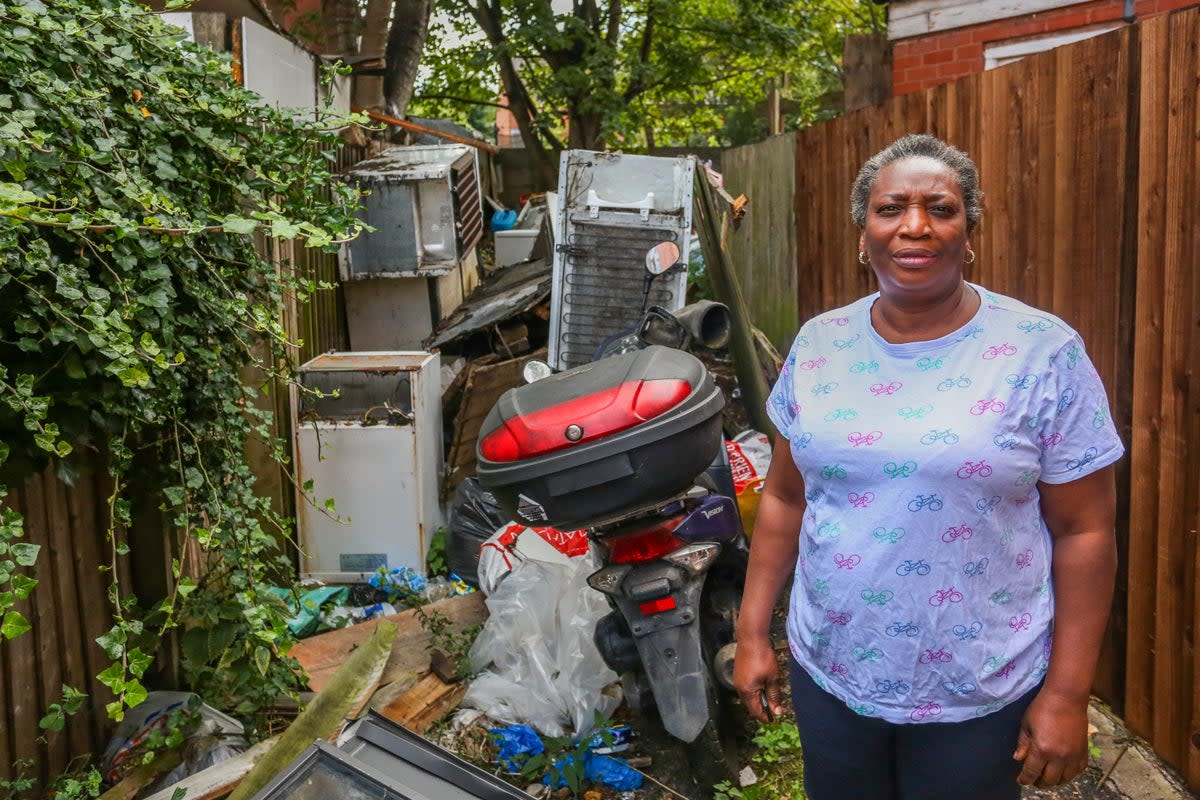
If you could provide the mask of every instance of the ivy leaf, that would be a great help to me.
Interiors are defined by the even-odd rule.
[[[114,694],[120,695],[123,691],[126,685],[125,678],[125,671],[123,666],[119,661],[112,664],[102,672],[96,676],[97,680],[112,690]]]
[[[12,556],[19,566],[31,567],[35,564],[41,548],[40,545],[22,542],[12,544],[10,550]]]
[[[257,228],[259,224],[255,220],[230,215],[221,220],[221,224],[223,228],[227,233],[240,234],[252,234]]]
[[[127,656],[129,672],[139,679],[154,660],[152,656],[141,651],[140,648],[136,647],[128,651]],[[130,702],[131,706],[137,704]]]
[[[132,708],[137,706],[143,702],[148,696],[148,691],[137,679],[126,683],[124,697],[125,704]]]
[[[256,646],[254,654],[254,660],[260,674],[265,677],[268,673],[270,664],[270,650],[265,646]]]
[[[37,195],[23,188],[20,184],[0,182],[0,209],[6,206],[13,207],[23,204],[35,203],[38,199]]]
[[[185,598],[194,592],[198,585],[190,578],[184,577],[179,579],[177,586],[177,590],[180,595]]]
[[[22,600],[27,599],[30,595],[32,591],[38,584],[38,580],[22,574],[17,574],[12,576],[12,584],[13,590],[17,599]]]
[[[119,660],[124,649],[124,645],[126,641],[126,632],[118,626],[114,625],[108,632],[96,638],[96,642],[102,649],[111,661]]]
[[[7,639],[12,639],[25,633],[32,629],[32,627],[26,618],[19,612],[15,610],[10,610],[5,613],[2,624],[0,624],[0,635]]]

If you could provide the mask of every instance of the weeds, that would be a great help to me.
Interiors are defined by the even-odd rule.
[[[752,742],[759,748],[752,760],[758,779],[757,783],[740,789],[726,780],[713,787],[713,800],[778,800],[783,797],[792,800],[802,800],[805,796],[803,790],[803,770],[799,734],[794,724],[787,721],[760,724]]]

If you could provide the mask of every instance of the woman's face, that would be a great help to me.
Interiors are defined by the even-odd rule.
[[[925,157],[913,157],[896,161],[881,169],[870,192],[865,225],[860,238],[860,246],[867,254],[884,296],[933,299],[957,289],[962,279],[963,266],[969,242],[964,202],[955,171],[940,161]]]

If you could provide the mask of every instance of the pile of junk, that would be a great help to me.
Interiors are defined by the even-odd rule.
[[[357,613],[356,624],[302,638],[291,652],[309,674],[309,702],[284,733],[172,782],[159,781],[143,797],[218,796],[212,787],[234,788],[234,798],[385,797],[424,799],[529,797],[585,782],[633,793],[645,778],[620,718],[652,714],[680,746],[698,796],[737,773],[723,720],[731,700],[734,635],[753,521],[774,435],[761,409],[780,367],[779,355],[748,319],[725,245],[747,202],[725,192],[720,175],[691,156],[672,158],[568,150],[562,156],[558,191],[531,198],[519,214],[492,214],[497,265],[412,353],[365,351],[325,355],[301,369],[315,392],[298,419],[297,468],[339,469],[330,448],[360,462],[398,447],[444,465],[436,503],[444,516],[444,557],[453,578],[430,585],[421,577],[430,564],[424,524],[410,560],[352,542],[371,511],[350,509],[348,529],[300,538],[313,559],[302,570],[315,592],[297,634],[311,633],[327,599],[342,607],[347,584],[401,583],[424,603]],[[110,757],[126,751],[162,718],[167,701],[221,726],[226,744],[237,734],[231,721],[173,695],[131,715]],[[385,480],[358,492],[403,492],[401,474],[378,468]],[[440,406],[445,426],[420,431],[421,404]],[[313,457],[301,437],[306,415],[321,418]],[[716,299],[694,299],[700,272]],[[438,372],[423,378],[430,352],[437,357]]]

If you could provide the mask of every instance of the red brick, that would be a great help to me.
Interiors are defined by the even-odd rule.
[[[893,86],[892,93],[893,96],[897,96],[909,93],[913,91],[917,91],[922,87],[917,83],[901,83]]]
[[[923,83],[929,80],[940,76],[940,68],[937,66],[928,66],[909,70],[905,74],[906,80]]]
[[[939,64],[955,60],[955,54],[953,49],[946,49],[926,53],[922,59],[922,65]]]
[[[959,61],[981,57],[983,47],[978,43],[971,43],[959,47],[955,49],[954,54],[955,60]]]

